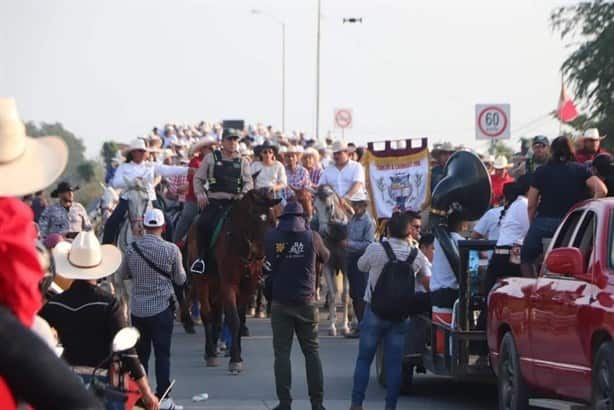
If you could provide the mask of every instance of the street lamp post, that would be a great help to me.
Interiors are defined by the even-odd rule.
[[[282,42],[281,65],[282,73],[281,96],[281,118],[282,132],[285,133],[285,93],[286,71],[285,64],[286,66],[286,29],[285,22],[272,15],[257,9],[252,9],[251,13],[255,15],[260,14],[268,17],[277,23],[280,24],[282,32]]]

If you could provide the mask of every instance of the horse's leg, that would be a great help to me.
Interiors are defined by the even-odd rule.
[[[349,318],[349,281],[346,272],[345,267],[342,271],[343,285],[342,299],[343,309],[343,327],[342,331],[344,335],[350,333]]]
[[[201,318],[205,332],[204,358],[208,367],[213,367],[218,366],[215,333],[215,329],[216,323],[214,313],[208,295],[209,289],[209,285],[206,278],[193,276],[193,285],[199,301]]]
[[[327,290],[327,298],[329,313],[329,319],[330,323],[329,328],[329,335],[336,336],[336,283],[335,279],[334,274],[330,265],[326,264],[323,268],[323,272],[326,280]]]
[[[225,322],[228,324],[232,338],[230,349],[230,356],[229,371],[233,374],[239,374],[242,370],[241,346],[240,339],[240,321],[238,312],[236,296],[234,291],[228,290],[226,293],[224,308],[225,316]]]

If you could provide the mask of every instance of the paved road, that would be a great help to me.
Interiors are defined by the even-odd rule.
[[[230,376],[227,372],[227,358],[219,368],[206,368],[203,359],[203,328],[199,327],[196,335],[187,335],[178,323],[175,328],[172,359],[172,377],[178,381],[173,391],[174,399],[186,409],[257,409],[262,410],[271,409],[277,404],[274,390],[272,340],[269,319],[249,319],[248,325],[252,336],[243,339],[243,357],[248,370],[238,376]],[[415,380],[415,394],[410,397],[401,397],[398,409],[427,410],[450,410],[454,409],[491,410],[496,408],[496,389],[494,385],[454,383],[434,376],[418,376]],[[348,409],[354,363],[358,345],[357,340],[326,336],[323,328],[321,334],[321,354],[325,377],[325,405],[329,410]],[[303,359],[296,341],[293,351],[293,409],[310,409],[307,394]],[[371,380],[364,405],[366,409],[383,408],[385,393],[376,383],[373,366]],[[209,400],[202,402],[192,402],[192,396],[205,392],[209,394]]]

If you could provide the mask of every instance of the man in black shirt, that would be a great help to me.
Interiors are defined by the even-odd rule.
[[[308,389],[313,410],[323,410],[323,375],[319,353],[318,330],[318,309],[315,303],[315,267],[316,257],[327,263],[330,254],[318,233],[307,229],[302,206],[295,202],[290,202],[285,208],[277,228],[269,232],[265,239],[266,259],[270,269],[272,288],[271,326],[273,331],[274,369],[277,395],[280,403],[275,409],[286,410],[291,409],[291,371],[290,354],[294,332],[296,334],[304,356],[307,375]]]
[[[53,250],[56,273],[74,281],[70,288],[64,292],[54,297],[42,308],[40,315],[57,331],[64,348],[64,357],[72,367],[94,368],[109,356],[112,340],[116,333],[127,324],[116,297],[96,285],[97,280],[109,275],[118,270],[121,263],[121,253],[114,245],[100,245],[92,231],[78,233],[72,244],[62,241]],[[151,391],[143,368],[133,348],[122,358],[133,379],[137,382],[148,410],[159,408],[158,400]]]

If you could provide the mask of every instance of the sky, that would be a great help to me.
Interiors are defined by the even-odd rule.
[[[281,127],[282,20],[286,27],[286,132],[302,130],[309,136],[315,135],[317,0],[0,0],[0,96],[15,96],[22,119],[61,123],[85,141],[88,157],[97,155],[104,140],[127,142],[166,122],[193,123],[203,120],[243,119]],[[482,103],[510,103],[513,147],[520,137],[544,134],[553,138],[559,132],[558,122],[545,115],[557,107],[561,84],[560,66],[570,51],[549,24],[549,15],[554,8],[572,2],[560,0],[446,0],[432,1],[400,0],[321,0],[320,137],[332,131],[338,139],[342,131],[334,129],[334,109],[349,108],[353,113],[353,128],[345,130],[344,139],[361,143],[390,139],[427,137],[430,144],[443,141],[484,149],[487,143],[475,141],[475,105]],[[362,24],[342,23],[348,17],[362,18]]]

